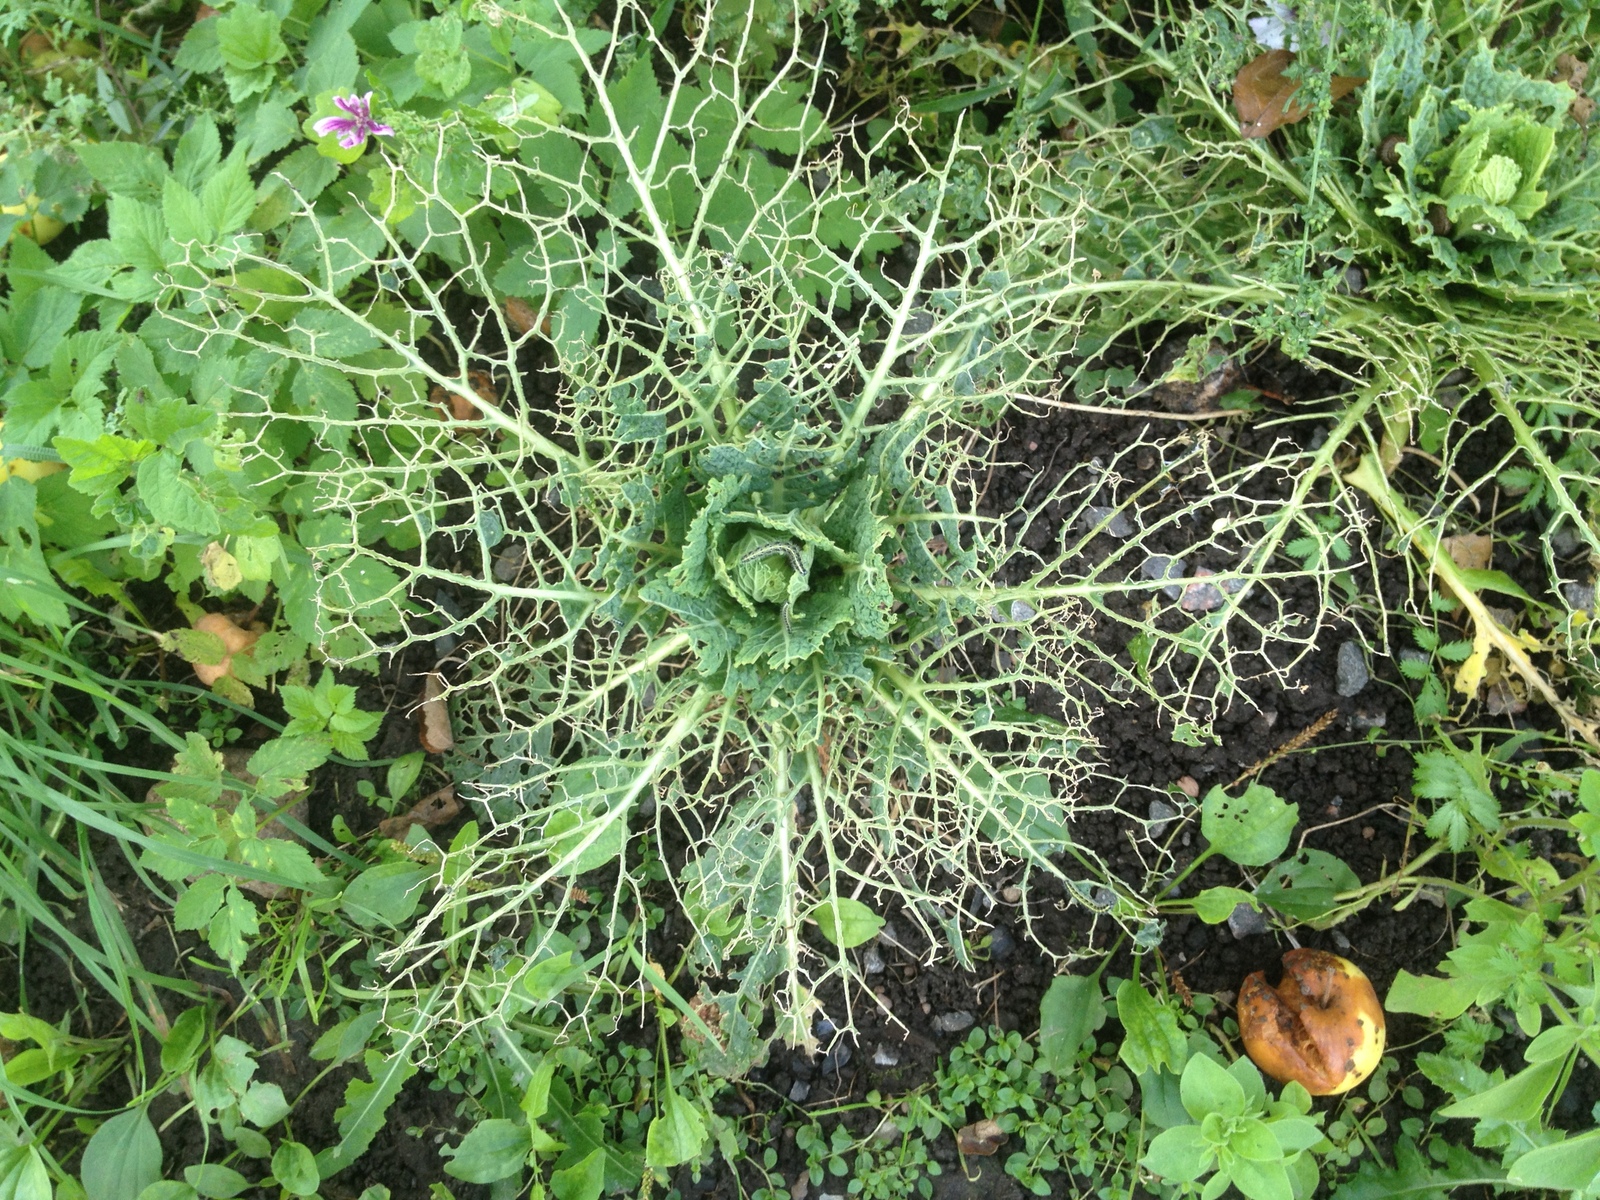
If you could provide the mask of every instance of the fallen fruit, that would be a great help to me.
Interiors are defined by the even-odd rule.
[[[212,664],[197,662],[191,664],[199,680],[208,687],[213,685],[221,678],[231,675],[233,656],[247,653],[260,637],[260,633],[242,628],[226,615],[213,613],[203,615],[193,625],[197,631],[212,634],[221,640],[226,653],[221,662]]]
[[[1383,1010],[1371,983],[1362,971],[1346,959],[1323,951],[1302,948],[1289,951],[1283,958],[1284,975],[1276,990],[1267,984],[1263,971],[1250,974],[1242,984],[1238,1005],[1239,1030],[1249,1056],[1261,1070],[1279,1082],[1297,1081],[1313,1095],[1343,1094],[1369,1077],[1380,1061],[1386,1040]]]
[[[13,205],[0,205],[0,213],[27,218],[14,225],[14,231],[42,246],[51,242],[65,230],[65,224],[57,219],[39,211],[41,201],[38,195],[30,194],[24,203]]]
[[[6,461],[0,461],[0,483],[13,476],[32,482],[37,482],[44,477],[67,469],[65,464],[60,462],[38,462],[21,458],[17,458]]]

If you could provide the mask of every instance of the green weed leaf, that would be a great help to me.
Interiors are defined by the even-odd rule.
[[[1298,819],[1298,811],[1264,785],[1250,784],[1240,798],[1229,797],[1221,787],[1213,787],[1202,800],[1202,832],[1215,850],[1235,862],[1247,866],[1263,866],[1279,857],[1287,846]]]
[[[163,1071],[175,1074],[187,1072],[198,1059],[207,1030],[207,1010],[203,1005],[186,1009],[173,1023],[161,1048],[160,1059]]]
[[[442,1151],[449,1159],[445,1166],[445,1173],[470,1183],[488,1184],[517,1175],[522,1169],[532,1147],[528,1125],[524,1122],[496,1118],[479,1122],[455,1148]]]
[[[1600,1171],[1600,1130],[1591,1130],[1554,1144],[1538,1147],[1517,1158],[1507,1174],[1507,1182],[1527,1188],[1560,1191],[1581,1192],[1591,1188]]]
[[[341,908],[351,920],[366,928],[382,927],[399,928],[410,920],[420,905],[425,885],[435,872],[418,864],[404,861],[396,861],[370,866],[348,884],[341,897]]]
[[[669,1168],[697,1159],[706,1141],[706,1129],[704,1121],[696,1107],[668,1083],[662,1095],[662,1110],[651,1120],[646,1141],[646,1162],[652,1168]]]
[[[179,458],[168,451],[162,451],[140,462],[137,474],[139,493],[154,521],[180,532],[209,536],[218,534],[221,528],[217,509],[201,495],[194,482],[184,474]]]
[[[284,1190],[295,1196],[312,1196],[316,1194],[320,1183],[315,1157],[309,1148],[298,1142],[286,1139],[278,1147],[271,1158],[271,1168],[273,1176]]]
[[[249,1187],[251,1183],[239,1172],[220,1164],[206,1163],[184,1168],[184,1178],[198,1195],[209,1200],[231,1200]]]
[[[159,1138],[145,1109],[141,1108],[117,1115],[104,1122],[90,1139],[83,1153],[79,1173],[86,1193],[103,1200],[135,1200],[144,1189],[161,1178],[162,1151]]]
[[[1197,1125],[1180,1125],[1164,1131],[1155,1137],[1141,1163],[1156,1174],[1178,1182],[1196,1182],[1212,1169],[1215,1159],[1215,1149],[1203,1135]]]
[[[383,1124],[387,1113],[404,1085],[417,1072],[409,1054],[415,1038],[394,1054],[385,1056],[377,1051],[368,1051],[365,1061],[370,1080],[352,1079],[346,1087],[343,1105],[335,1113],[341,1140],[335,1145],[316,1154],[318,1173],[324,1180],[354,1163],[368,1148]]]
[[[1195,913],[1204,923],[1214,925],[1227,921],[1240,904],[1246,904],[1259,912],[1260,904],[1256,897],[1241,889],[1225,886],[1216,886],[1204,890],[1196,895],[1194,901]]]
[[[1041,1001],[1039,1042],[1040,1054],[1046,1069],[1060,1077],[1068,1077],[1076,1068],[1079,1053],[1085,1040],[1105,1024],[1106,1012],[1099,977],[1068,974],[1055,977]]]
[[[1398,972],[1383,1005],[1388,1011],[1413,1013],[1444,1021],[1452,1020],[1464,1013],[1475,1002],[1479,989],[1478,981],[1457,976],[1416,976],[1403,969]]]
[[[817,904],[811,915],[817,922],[820,931],[829,942],[843,949],[851,949],[876,937],[885,922],[865,904],[845,896]]]
[[[465,90],[471,75],[471,63],[462,44],[462,24],[460,18],[451,12],[432,19],[417,29],[415,36],[416,51],[415,70],[421,79],[436,86],[447,99]]]
[[[1227,1117],[1239,1117],[1245,1113],[1246,1094],[1239,1082],[1224,1068],[1207,1055],[1198,1054],[1191,1056],[1180,1077],[1180,1096],[1185,1109],[1196,1122],[1200,1122],[1209,1114],[1215,1113]]]
[[[1558,1058],[1529,1066],[1502,1082],[1476,1094],[1461,1099],[1439,1110],[1439,1117],[1490,1117],[1505,1121],[1528,1121],[1538,1117],[1546,1100],[1562,1072],[1564,1061]]]
[[[1295,920],[1314,921],[1337,908],[1337,896],[1360,886],[1360,879],[1342,860],[1331,854],[1315,849],[1304,849],[1294,856],[1275,865],[1256,889],[1258,899]]]
[[[1187,1046],[1175,1013],[1134,980],[1124,980],[1118,987],[1116,998],[1118,1018],[1124,1029],[1124,1037],[1118,1055],[1131,1071],[1138,1076],[1162,1066],[1176,1071],[1182,1067],[1187,1056]]]
[[[595,1149],[573,1166],[551,1173],[551,1189],[557,1200],[598,1200],[605,1183],[605,1149]]]

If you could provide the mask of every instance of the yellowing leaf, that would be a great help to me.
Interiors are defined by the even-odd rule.
[[[1475,696],[1485,677],[1486,671],[1486,648],[1481,643],[1484,639],[1480,639],[1480,643],[1470,656],[1462,663],[1456,675],[1455,684],[1457,691],[1468,696]]]
[[[202,552],[200,560],[207,583],[217,591],[224,592],[237,588],[244,578],[235,556],[224,549],[220,542],[213,541],[208,544]]]

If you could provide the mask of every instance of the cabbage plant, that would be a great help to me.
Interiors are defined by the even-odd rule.
[[[234,384],[262,397],[246,471],[287,497],[308,562],[321,644],[351,662],[403,651],[409,671],[432,669],[428,640],[454,639],[455,770],[480,819],[428,879],[428,897],[383,958],[393,980],[428,979],[449,962],[448,1029],[627,984],[678,952],[651,937],[642,890],[655,868],[629,835],[652,827],[694,931],[686,950],[702,982],[693,1024],[706,1066],[732,1072],[761,1053],[761,1004],[777,995],[781,1037],[808,1041],[817,988],[877,926],[889,898],[964,957],[963,914],[1006,861],[1130,918],[1138,907],[1070,836],[1086,733],[1073,700],[1056,718],[1032,715],[1027,702],[1072,676],[1082,623],[1077,597],[1035,589],[1011,551],[1006,513],[978,515],[995,418],[1015,397],[1046,393],[1100,283],[1075,253],[1084,202],[1061,160],[1036,144],[981,153],[968,138],[920,162],[913,116],[837,131],[826,121],[823,52],[731,8],[689,31],[691,52],[661,42],[644,9],[626,2],[601,26],[574,4],[527,0],[490,7],[465,43],[537,68],[538,102],[467,57],[416,64],[424,87],[452,97],[433,120],[370,100],[373,137],[353,148],[315,126],[268,180],[251,229],[173,246],[182,264],[149,284],[164,353],[219,357]],[[584,956],[568,907],[604,894],[605,937]]]

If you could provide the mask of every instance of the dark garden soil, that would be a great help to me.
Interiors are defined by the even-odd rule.
[[[1354,696],[1337,694],[1339,646],[1374,631],[1332,618],[1281,683],[1265,676],[1282,647],[1254,647],[1264,677],[1245,681],[1228,706],[1212,715],[1217,744],[1185,745],[1153,703],[1131,696],[1099,701],[1086,799],[1096,812],[1073,823],[1072,833],[1132,888],[1143,887],[1157,848],[1149,832],[1153,803],[1176,808],[1192,795],[1251,776],[1299,806],[1303,845],[1337,854],[1367,883],[1397,868],[1417,849],[1406,838],[1413,726],[1410,689],[1390,660],[1369,654],[1370,681]],[[826,1054],[812,1056],[780,1047],[728,1096],[727,1112],[741,1121],[756,1147],[773,1146],[787,1183],[805,1174],[792,1129],[804,1112],[863,1100],[871,1090],[891,1098],[930,1083],[942,1058],[965,1032],[941,1032],[962,1012],[980,1024],[1031,1033],[1060,957],[1112,949],[1118,930],[1052,882],[1032,881],[1024,894],[1010,876],[989,880],[986,960],[966,972],[921,939],[915,920],[892,909],[879,942],[856,952],[869,988],[824,990],[824,1012],[842,1025],[848,1011],[857,1034],[824,1039]],[[276,1048],[260,1055],[259,1075],[297,1096],[322,1068],[307,1053],[316,1032],[302,1016],[276,1028],[273,1004],[246,1004],[240,988],[193,935],[178,935],[117,846],[96,840],[99,864],[147,972],[188,980],[251,1045]],[[488,1193],[445,1176],[439,1150],[471,1128],[473,1107],[422,1073],[408,1084],[369,1153],[323,1189],[329,1200],[353,1198],[371,1183],[387,1184],[396,1200],[422,1200],[438,1182],[462,1200]],[[1003,431],[985,503],[997,508],[1094,460],[1108,462],[1137,442],[1195,433],[1194,424],[1051,410],[1013,418]],[[1296,930],[1299,943],[1343,953],[1367,971],[1381,996],[1402,967],[1420,974],[1435,966],[1451,945],[1450,915],[1424,900],[1400,910],[1384,897],[1331,931]],[[1183,916],[1169,921],[1157,953],[1174,991],[1213,994],[1223,1019],[1246,972],[1273,968],[1292,940],[1262,923],[1212,926]],[[36,942],[26,947],[20,970],[0,980],[0,1010],[26,1009],[51,1021],[72,1010],[74,1033],[116,1035],[122,1010],[77,979],[69,957]],[[419,677],[455,649],[436,641],[385,661],[379,677],[361,677],[361,705],[388,713],[372,755],[381,760],[415,749]],[[355,789],[363,778],[382,788],[377,770],[334,765],[320,774],[309,800],[308,825],[331,841],[336,817],[362,835],[382,816]],[[1003,1157],[961,1164],[949,1137],[933,1148],[944,1169],[935,1196],[1008,1200],[1023,1193],[1000,1168]],[[338,1140],[336,1112],[353,1069],[344,1067],[317,1084],[294,1113],[292,1136],[314,1148]],[[153,1105],[170,1165],[202,1161],[204,1131],[177,1093]],[[753,1164],[719,1163],[696,1180],[683,1171],[674,1181],[688,1197],[733,1197],[762,1184]],[[1234,419],[1207,426],[1218,455],[1254,455],[1285,434]],[[1414,582],[1402,561],[1387,558],[1377,579],[1358,569],[1357,594],[1382,594],[1387,612],[1398,611]],[[1182,895],[1215,885],[1250,886],[1239,870],[1219,858],[1182,883]],[[1041,553],[1053,548],[1062,514],[1046,510],[1039,527],[1015,530],[1018,540]],[[1517,555],[1494,562],[1536,592],[1546,586],[1537,570]],[[1108,622],[1092,631],[1107,656],[1128,653],[1123,628]],[[1181,869],[1200,848],[1193,829],[1178,834],[1167,870]],[[1424,1032],[1407,1017],[1390,1017],[1390,1045],[1414,1043]],[[121,761],[165,770],[165,751],[135,745]],[[861,1134],[877,1123],[879,1113],[864,1106],[843,1118]],[[1102,537],[1066,573],[1087,569],[1114,545]],[[1109,962],[1109,973],[1127,975],[1133,963],[1125,947]],[[1585,1111],[1591,1099],[1581,1076],[1567,1094]],[[107,1109],[124,1103],[120,1080],[98,1099]],[[1261,387],[1309,386],[1316,381],[1275,378]],[[1062,698],[1036,694],[1033,707],[1049,712]],[[1314,438],[1317,422],[1306,421],[1288,435]],[[1309,586],[1302,598],[1309,614],[1321,604]],[[270,736],[264,725],[244,735],[247,743]],[[1076,1195],[1072,1180],[1062,1178],[1056,1195]],[[1536,707],[1520,723],[1544,719]]]
[[[1410,685],[1387,657],[1366,655],[1370,679],[1355,695],[1338,694],[1337,665],[1341,644],[1383,632],[1333,617],[1282,683],[1266,678],[1247,683],[1212,720],[1218,743],[1192,746],[1173,739],[1171,722],[1146,698],[1105,705],[1093,723],[1095,765],[1084,799],[1102,810],[1073,823],[1073,835],[1134,888],[1145,880],[1153,847],[1148,834],[1152,803],[1178,806],[1189,795],[1252,777],[1300,808],[1295,845],[1334,853],[1367,884],[1400,867],[1418,849],[1407,836],[1414,725]],[[980,1024],[1030,1033],[1037,1029],[1040,999],[1057,971],[1051,956],[1113,949],[1117,931],[1051,880],[1007,903],[1009,878],[992,879],[988,961],[969,971],[959,970],[917,935],[915,922],[890,907],[889,923],[874,949],[870,993],[858,988],[848,1002],[837,984],[821,996],[829,1015],[850,1011],[857,1037],[839,1036],[817,1056],[780,1049],[747,1082],[728,1114],[744,1116],[754,1137],[778,1149],[778,1168],[792,1185],[805,1175],[805,1156],[794,1143],[793,1128],[803,1112],[862,1102],[870,1091],[891,1098],[932,1082],[938,1064],[965,1032],[941,1032],[940,1018],[967,1012]],[[1246,973],[1264,969],[1275,984],[1282,954],[1296,944],[1329,950],[1356,961],[1383,996],[1401,968],[1420,974],[1434,969],[1453,944],[1451,915],[1440,899],[1402,904],[1383,896],[1333,929],[1280,932],[1259,921],[1209,926],[1187,915],[1169,921],[1157,955],[1174,992],[1211,993],[1219,1002],[1212,1022],[1231,1016],[1233,999]],[[1107,463],[1136,442],[1193,433],[1193,425],[1058,410],[1010,420],[995,456],[1002,464],[988,482],[990,505],[1000,511],[1029,489],[1046,490],[1059,476],[1095,459]],[[1000,1167],[1005,1157],[960,1161],[952,1138],[943,1138],[932,1151],[944,1168],[934,1196],[1009,1200],[1026,1194]],[[1496,565],[1537,595],[1549,587],[1532,555],[1512,553],[1527,523],[1509,517],[1496,527]],[[1378,579],[1358,568],[1357,594],[1382,594],[1387,612],[1398,612],[1414,583],[1402,559],[1383,559]],[[1273,438],[1246,422],[1211,426],[1219,456],[1263,453]],[[1256,880],[1218,857],[1183,882],[1181,895],[1220,885],[1249,888]],[[698,1180],[676,1179],[686,1196],[736,1197],[733,1170],[725,1165]],[[1040,528],[1017,529],[1018,538],[1042,554],[1053,550],[1061,514],[1046,510]],[[1420,1021],[1404,1015],[1389,1016],[1389,1046],[1409,1046],[1426,1036]],[[1281,363],[1282,377],[1252,382],[1277,391],[1296,385],[1304,395],[1320,381]],[[865,1106],[841,1117],[858,1137],[876,1127],[882,1110]],[[1192,828],[1179,836],[1172,870],[1184,868],[1201,846]],[[1112,625],[1095,633],[1101,651],[1125,654],[1125,635]],[[1536,706],[1521,719],[1502,717],[1508,733],[1553,721]],[[1576,1079],[1567,1107],[1586,1113],[1594,1079]],[[1128,975],[1133,962],[1125,946],[1112,956],[1108,973]],[[1416,1084],[1433,1102],[1444,1103],[1424,1078],[1412,1073],[1392,1085]],[[1082,1185],[1061,1176],[1053,1195],[1085,1195]],[[762,1184],[752,1163],[739,1170],[746,1191]],[[1280,660],[1281,647],[1261,647],[1260,667]],[[1303,612],[1316,613],[1321,601],[1307,584]],[[1049,712],[1060,698],[1035,695],[1032,706]],[[829,1180],[810,1195],[843,1192],[842,1181]],[[1316,436],[1317,422],[1297,427],[1308,440]],[[1438,875],[1451,876],[1453,864],[1435,860]]]

